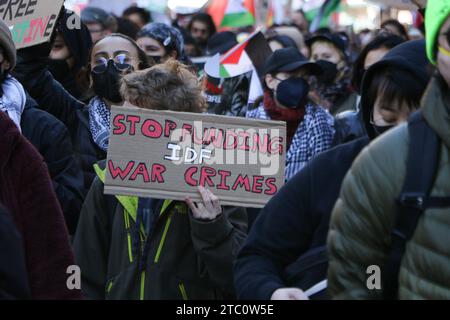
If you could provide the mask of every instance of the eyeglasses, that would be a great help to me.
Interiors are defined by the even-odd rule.
[[[108,67],[109,62],[112,61],[115,68],[121,72],[128,71],[133,67],[128,63],[129,57],[125,54],[119,54],[112,59],[108,59],[104,57],[100,57],[95,61],[95,65],[93,69],[93,72],[98,73],[102,73],[106,71]]]

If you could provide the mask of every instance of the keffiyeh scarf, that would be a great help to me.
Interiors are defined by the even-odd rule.
[[[94,97],[90,102],[88,106],[89,110],[89,121],[91,134],[94,141],[99,148],[106,152],[108,148],[109,142],[110,118],[110,111],[104,102],[98,97]]]

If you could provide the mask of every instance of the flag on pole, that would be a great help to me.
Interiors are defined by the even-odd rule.
[[[262,69],[266,60],[272,53],[272,52],[263,34],[259,30],[251,35],[249,37],[246,41],[237,45],[228,52],[222,56],[218,54],[208,60],[205,66],[205,72],[209,77],[225,79],[235,77],[252,71],[252,75],[249,96],[249,103],[252,103],[258,96],[262,95],[262,87],[260,79],[263,75]]]
[[[208,8],[208,12],[212,17],[216,25],[219,29],[224,28],[237,27],[241,27],[250,26],[255,24],[255,9],[254,0],[212,0]]]

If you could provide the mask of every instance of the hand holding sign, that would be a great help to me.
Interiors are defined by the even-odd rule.
[[[218,197],[214,195],[211,191],[205,188],[200,186],[198,190],[201,196],[203,202],[194,203],[190,198],[186,198],[186,202],[191,210],[194,218],[200,220],[214,220],[222,214],[222,208]]]

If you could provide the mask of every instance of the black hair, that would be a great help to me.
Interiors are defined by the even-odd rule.
[[[113,37],[118,37],[126,40],[130,42],[137,51],[138,52],[139,64],[139,70],[147,69],[151,66],[150,63],[149,59],[147,55],[138,45],[135,41],[135,40],[126,35],[118,33],[114,33],[109,35],[104,38],[97,41],[93,45],[89,54],[89,61],[91,58],[93,50],[98,43],[106,38]]]
[[[190,22],[187,27],[187,31],[191,32],[191,29],[194,22],[201,22],[207,25],[209,32],[209,37],[210,37],[217,32],[216,27],[212,18],[210,15],[206,13],[200,12],[201,13],[196,13],[192,18]]]
[[[360,92],[363,77],[365,71],[364,66],[367,55],[372,51],[382,48],[385,48],[389,50],[402,43],[406,40],[398,36],[387,33],[381,33],[365,46],[354,63],[353,67],[353,71],[352,78],[351,82],[354,89]]]
[[[404,25],[403,25],[398,21],[394,19],[390,19],[385,21],[381,24],[381,28],[383,29],[386,27],[384,26],[390,25],[394,26],[399,32],[405,40],[409,40],[409,37],[406,29]]]
[[[385,104],[391,107],[395,107],[404,102],[412,110],[419,107],[422,96],[427,84],[411,72],[404,68],[384,66],[386,67],[377,70],[370,82],[366,95],[367,106],[371,107],[373,113],[373,107],[378,97],[381,96],[383,100],[382,104]]]
[[[139,26],[137,25],[133,22],[132,21],[125,18],[118,18],[117,17],[118,27],[117,33],[125,35],[135,40],[137,39],[137,35],[140,30]]]
[[[139,15],[142,20],[143,20],[144,24],[145,25],[151,22],[151,16],[150,12],[146,9],[141,7],[135,6],[131,6],[124,10],[124,11],[122,15],[124,17],[129,16],[135,14]]]

